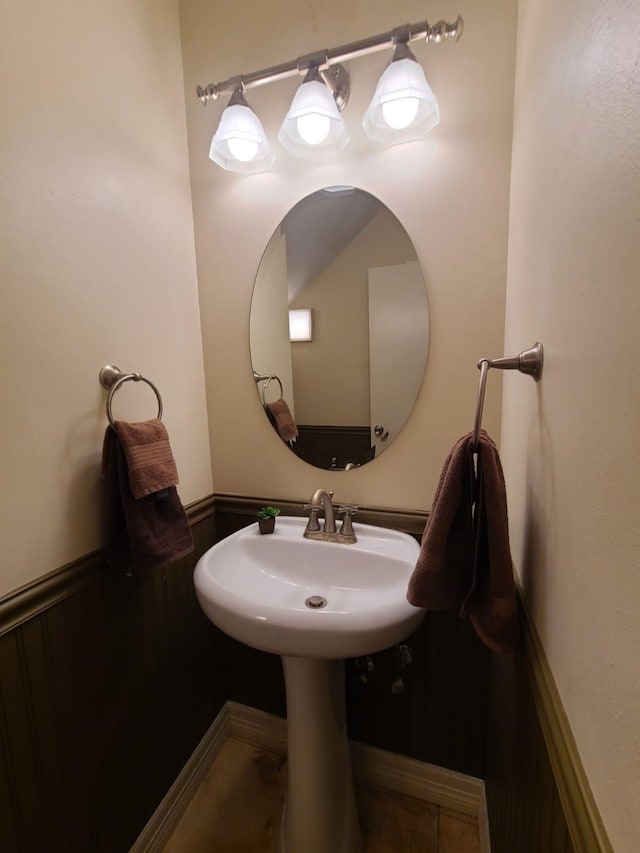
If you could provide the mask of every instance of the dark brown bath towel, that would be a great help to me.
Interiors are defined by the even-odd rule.
[[[471,433],[464,436],[455,444],[444,465],[434,499],[432,510],[422,538],[421,551],[406,595],[410,603],[428,609],[443,609],[454,606],[460,606],[462,616],[469,616],[477,634],[488,647],[499,652],[513,652],[519,643],[520,634],[508,530],[506,491],[503,472],[496,445],[483,429],[480,435],[476,463],[474,467],[473,438]]]
[[[286,442],[294,440],[298,435],[298,430],[290,410],[285,400],[281,398],[272,403],[267,403],[265,407],[270,420],[282,440]]]
[[[169,486],[137,499],[133,495],[126,455],[116,430],[107,426],[103,446],[102,470],[105,481],[106,500],[105,513],[105,556],[109,565],[126,574],[146,573],[163,566],[192,552],[194,545],[190,527],[175,486]]]

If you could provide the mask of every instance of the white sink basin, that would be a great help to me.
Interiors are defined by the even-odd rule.
[[[353,524],[359,542],[351,545],[306,539],[302,536],[308,519],[279,516],[274,534],[260,535],[257,524],[244,528],[219,542],[203,555],[196,565],[194,580],[198,600],[207,617],[224,632],[247,645],[279,655],[330,659],[354,657],[379,651],[405,639],[420,623],[425,611],[409,604],[406,599],[407,586],[419,553],[419,544],[408,534],[365,524]],[[326,604],[318,609],[309,608],[304,602],[313,595],[326,599]]]

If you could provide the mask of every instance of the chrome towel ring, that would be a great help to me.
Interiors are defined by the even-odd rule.
[[[106,365],[99,371],[99,380],[101,384],[105,389],[109,389],[106,405],[106,414],[111,427],[115,427],[115,423],[112,412],[112,401],[115,394],[120,387],[127,381],[143,382],[150,386],[156,396],[158,404],[158,408],[157,419],[161,421],[163,412],[163,404],[159,389],[148,379],[137,372],[127,373],[123,373],[116,365]]]

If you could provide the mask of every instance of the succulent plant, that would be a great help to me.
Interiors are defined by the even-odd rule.
[[[280,510],[278,508],[270,506],[266,506],[268,507],[263,507],[258,511],[257,516],[260,519],[264,519],[275,518],[280,514]]]

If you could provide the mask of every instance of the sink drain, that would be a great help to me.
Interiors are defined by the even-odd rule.
[[[312,595],[305,600],[305,605],[312,609],[319,609],[325,607],[328,601],[323,597],[319,595]]]

